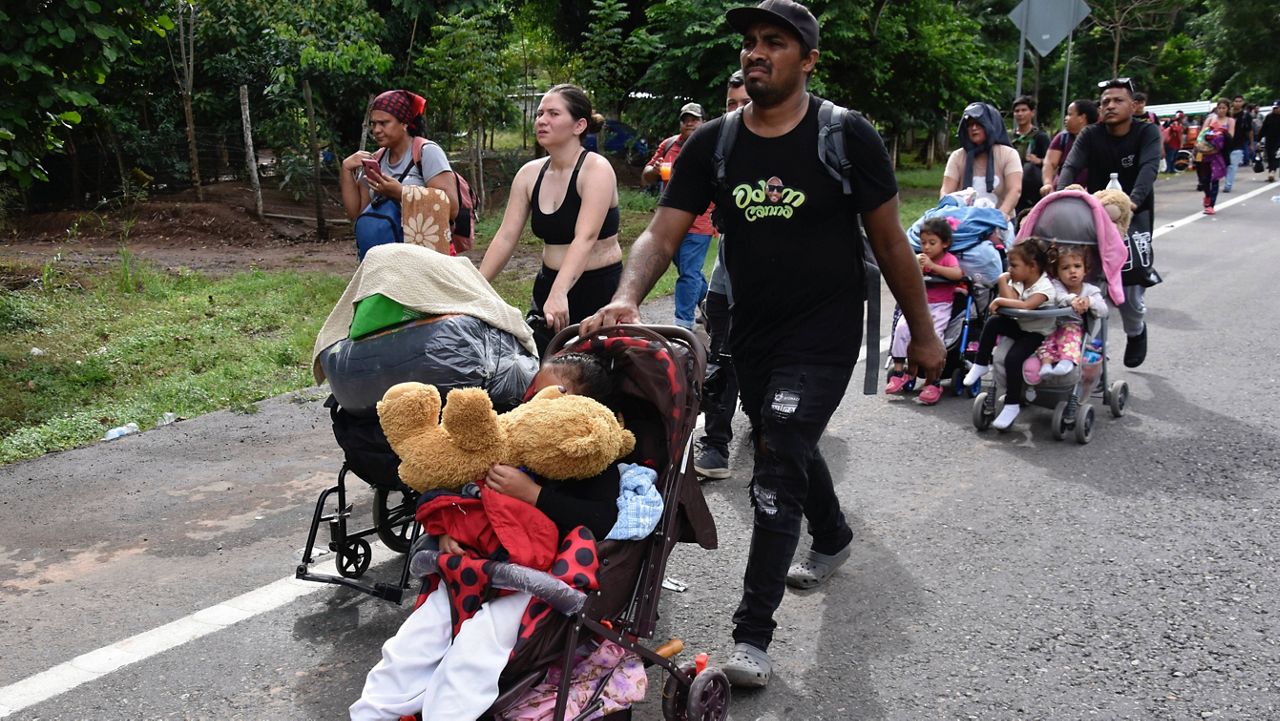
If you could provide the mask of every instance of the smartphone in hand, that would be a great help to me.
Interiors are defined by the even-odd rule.
[[[366,178],[373,178],[380,179],[383,177],[381,171],[380,165],[378,161],[371,158],[366,158],[362,160],[365,171]]]

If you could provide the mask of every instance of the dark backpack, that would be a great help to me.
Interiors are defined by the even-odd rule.
[[[456,192],[459,202],[457,217],[450,221],[451,239],[450,243],[452,255],[470,250],[474,245],[478,201],[467,180],[455,169]],[[412,144],[412,163],[421,169],[422,153],[425,146],[434,142],[416,135]],[[374,153],[374,159],[379,161],[386,148],[381,148]],[[382,242],[402,242],[402,231],[396,240]],[[398,206],[396,210],[397,224],[400,216]],[[359,246],[359,231],[357,237]]]
[[[865,273],[865,297],[867,304],[865,321],[866,367],[864,382],[864,395],[874,395],[878,393],[880,295],[879,290],[880,272],[860,218],[855,218],[859,234],[858,255],[862,261]],[[827,100],[823,100],[818,111],[818,154],[821,163],[834,180],[840,182],[845,195],[852,195],[853,189],[850,174],[852,166],[848,158],[845,140],[845,127],[850,111]],[[714,197],[727,187],[726,179],[728,158],[732,151],[738,131],[742,124],[742,109],[739,108],[724,116],[713,155],[715,178]],[[721,212],[721,206],[717,205],[712,217]],[[717,227],[724,227],[721,222],[716,222]]]

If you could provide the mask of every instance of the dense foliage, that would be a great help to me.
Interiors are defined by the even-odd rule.
[[[0,40],[0,185],[20,189],[28,205],[89,205],[152,182],[178,187],[191,181],[174,22],[180,9],[195,4],[191,105],[200,176],[214,178],[242,172],[239,86],[248,87],[256,147],[272,151],[286,182],[303,183],[311,169],[301,88],[304,79],[313,87],[321,144],[339,155],[359,146],[367,104],[373,92],[403,86],[427,95],[430,132],[448,148],[478,155],[496,128],[517,126],[539,91],[556,82],[574,81],[589,89],[601,111],[638,127],[650,140],[675,130],[674,108],[692,99],[713,110],[722,106],[725,80],[738,63],[737,39],[723,21],[724,11],[741,0],[333,0],[17,0],[0,10],[7,32]],[[821,57],[812,90],[863,111],[892,139],[950,136],[958,111],[973,99],[1009,106],[1017,67],[1018,31],[1008,16],[1018,0],[810,0],[822,24]],[[1092,97],[1096,80],[1116,74],[1134,77],[1156,104],[1239,93],[1260,104],[1280,94],[1280,65],[1272,61],[1280,40],[1280,5],[1272,0],[1089,0],[1092,14],[1073,35],[1069,84],[1064,89],[1068,42],[1042,58],[1027,50],[1023,91],[1039,97],[1041,122],[1057,125],[1062,98]]]

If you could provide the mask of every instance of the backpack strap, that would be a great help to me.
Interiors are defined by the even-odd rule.
[[[850,179],[851,165],[847,156],[844,129],[847,113],[847,109],[828,100],[823,100],[818,112],[818,122],[819,126],[818,145],[819,159],[832,177],[841,183],[844,195],[852,195],[852,188]]]
[[[742,109],[738,108],[724,116],[719,131],[715,148],[712,159],[715,173],[715,186],[717,191],[725,186],[727,174],[726,170],[728,157],[733,148],[738,131],[742,124]]]

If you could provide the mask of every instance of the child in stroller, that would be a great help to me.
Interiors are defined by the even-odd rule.
[[[1055,243],[1049,251],[1052,279],[1059,294],[1059,306],[1069,306],[1081,319],[1091,316],[1096,319],[1106,318],[1109,310],[1100,288],[1084,280],[1091,265],[1084,247],[1063,243]],[[1083,363],[1084,328],[1082,323],[1068,320],[1060,323],[1035,352],[1024,364],[1023,374],[1027,384],[1038,385],[1043,376],[1065,376]]]
[[[964,276],[958,260],[948,249],[952,243],[952,226],[948,219],[937,217],[924,220],[919,231],[920,252],[917,257],[921,272],[926,278],[926,295],[935,330],[940,338],[944,337],[949,323],[957,284]],[[912,379],[904,370],[907,350],[911,337],[907,323],[899,322],[894,327],[893,338],[890,353],[893,364],[885,390],[886,395],[900,393]],[[936,382],[925,387],[918,396],[918,402],[925,405],[935,405],[942,396],[941,386]]]
[[[446,588],[442,583],[407,619],[396,634],[383,645],[382,659],[369,673],[360,699],[350,707],[351,719],[385,719],[424,712],[424,718],[475,719],[497,698],[500,674],[517,641],[520,621],[533,597],[526,591],[489,599],[472,618],[459,625],[456,637],[451,637],[451,608]],[[616,466],[592,479],[545,489],[519,468],[498,464],[490,469],[484,488],[526,502],[546,514],[555,524],[562,538],[576,526],[585,525],[597,539],[606,537],[616,521],[620,478]],[[602,363],[594,356],[578,353],[551,358],[535,377],[532,393],[556,384],[570,394],[583,394],[603,402],[610,398],[613,383]],[[440,552],[465,555],[468,550],[447,534],[437,538]]]
[[[643,665],[659,665],[670,675],[664,690],[664,711],[711,719],[727,718],[728,682],[721,671],[699,664],[676,665],[669,658],[684,646],[676,639],[653,651],[638,642],[653,635],[667,556],[676,542],[696,542],[708,549],[716,546],[714,523],[685,456],[697,416],[697,400],[706,358],[695,336],[681,329],[629,327],[606,329],[568,345],[577,329],[571,326],[553,340],[549,349],[552,354],[564,347],[569,356],[584,354],[604,360],[616,384],[612,397],[626,424],[636,435],[636,458],[659,472],[656,486],[665,501],[657,530],[641,541],[604,541],[597,544],[599,589],[589,594],[578,611],[550,612],[546,603],[529,605],[537,629],[527,636],[523,622],[509,660],[505,655],[487,673],[502,672],[479,698],[474,685],[459,692],[471,697],[465,719],[499,714],[547,685],[535,686],[553,665],[561,672],[554,687],[555,719],[586,718],[602,707],[611,669],[582,706],[572,704],[569,690],[581,641],[599,639],[643,658]],[[572,385],[581,392],[604,394],[580,377],[565,377],[565,367],[553,361],[539,374],[538,384]],[[471,666],[467,645],[454,642],[461,652],[450,660]],[[454,718],[437,708],[428,708],[424,718]],[[570,366],[583,367],[587,362],[571,358]],[[606,528],[597,535],[605,539]]]
[[[989,372],[997,338],[1003,336],[1014,341],[1005,358],[1007,393],[1006,406],[991,424],[998,429],[1008,429],[1021,410],[1023,364],[1055,326],[1055,319],[1034,317],[1017,319],[1001,315],[992,318],[985,324],[975,362],[963,380],[964,385],[976,383]],[[1036,310],[1046,305],[1052,306],[1056,303],[1057,293],[1046,272],[1048,263],[1046,243],[1040,238],[1029,238],[1008,250],[1009,270],[998,279],[999,296],[991,302],[989,309],[994,312],[1003,307],[1018,310]]]
[[[1094,408],[1087,402],[1096,387],[1100,390],[1114,417],[1122,416],[1129,392],[1126,381],[1108,382],[1106,355],[1107,324],[1091,312],[1082,318],[1071,305],[1037,310],[1000,309],[1004,321],[1044,322],[1047,331],[1054,331],[1060,322],[1084,327],[1084,331],[1072,345],[1076,348],[1086,347],[1090,351],[1060,374],[1042,374],[1038,385],[1024,384],[1024,365],[1008,360],[1016,344],[1007,338],[994,352],[994,384],[976,397],[971,418],[978,431],[994,425],[998,401],[1003,394],[1005,406],[1030,404],[1053,409],[1052,433],[1060,441],[1072,429],[1078,444],[1090,441],[1094,422]],[[1084,279],[1103,288],[1111,303],[1124,303],[1124,291],[1121,276],[1129,255],[1123,235],[1128,224],[1130,201],[1121,191],[1104,190],[1092,195],[1076,187],[1046,195],[1032,210],[1019,232],[1017,248],[1037,238],[1051,238],[1061,254],[1076,257],[1075,248],[1085,254]],[[1104,315],[1097,298],[1089,306],[1098,306],[1097,315]],[[1078,289],[1085,291],[1083,281]]]

